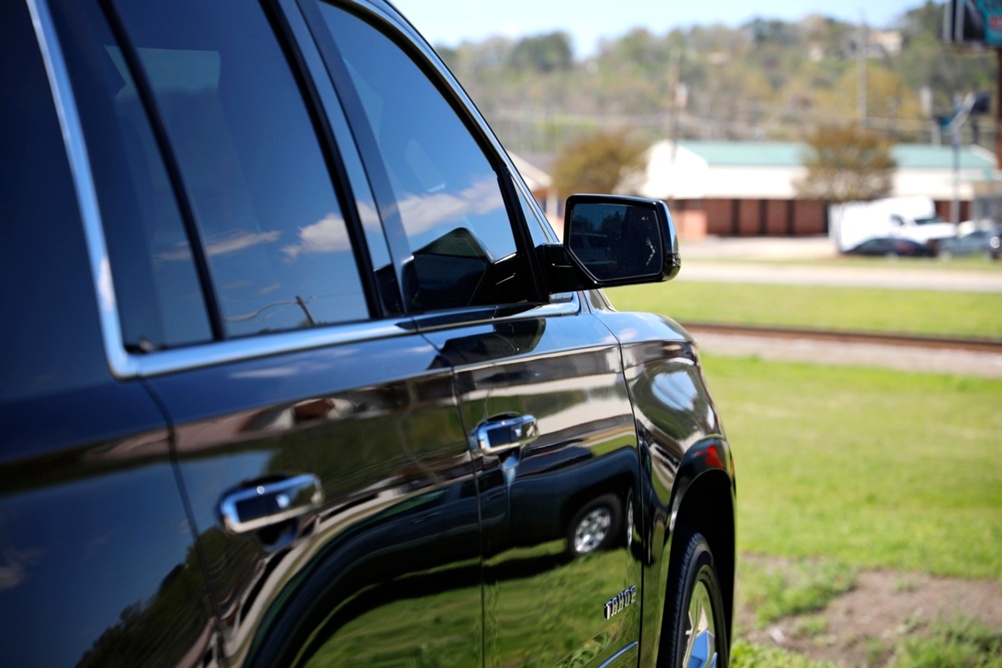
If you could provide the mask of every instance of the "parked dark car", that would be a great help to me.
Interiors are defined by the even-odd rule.
[[[665,316],[613,311],[600,288],[670,280],[680,269],[676,232],[663,202],[601,195],[571,196],[561,244],[490,129],[439,58],[406,20],[382,0],[13,0],[0,4],[0,303],[5,314],[0,341],[0,642],[9,666],[561,665],[726,666],[732,629],[735,491],[731,453],[690,334]]]
[[[867,240],[844,252],[851,255],[876,256],[928,257],[935,256],[935,250],[928,246],[910,239],[891,237],[882,237]]]
[[[992,259],[998,259],[1002,254],[1002,230],[996,229],[985,229],[972,232],[963,236],[941,240],[938,245],[938,256],[945,259],[955,256],[980,254]]]

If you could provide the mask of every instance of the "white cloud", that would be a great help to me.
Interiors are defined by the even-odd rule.
[[[301,253],[332,253],[350,250],[351,246],[344,218],[336,214],[330,213],[319,221],[311,225],[299,229],[299,243],[285,246],[282,251],[290,261],[295,261]]]
[[[504,203],[499,190],[496,179],[493,175],[486,175],[473,182],[471,186],[455,194],[447,193],[438,193],[427,195],[408,194],[400,203],[399,209],[402,221],[409,238],[413,239],[424,232],[462,220],[470,215],[480,216],[502,208]]]

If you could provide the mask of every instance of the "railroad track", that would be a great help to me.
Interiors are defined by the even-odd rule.
[[[980,352],[1002,354],[1002,340],[995,340],[949,337],[904,335],[832,331],[796,328],[753,326],[743,326],[696,322],[687,322],[682,324],[698,338],[699,332],[738,336],[783,339],[804,339],[845,343],[872,344]]]

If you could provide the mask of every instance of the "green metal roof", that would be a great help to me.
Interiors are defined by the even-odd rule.
[[[736,141],[732,142],[712,141],[680,141],[679,146],[691,151],[704,159],[712,166],[757,166],[780,167],[796,167],[802,165],[803,144],[794,142],[746,142]]]
[[[954,165],[954,149],[950,146],[939,146],[915,144],[909,145],[896,145],[892,150],[892,154],[897,163],[899,168],[920,169],[951,169]],[[995,165],[995,159],[984,151],[979,151],[967,146],[961,146],[958,152],[961,168],[992,169]]]
[[[680,146],[700,156],[712,166],[797,167],[801,165],[806,146],[798,142],[749,142],[693,141],[688,140],[679,142]],[[951,146],[938,146],[918,144],[897,144],[891,150],[899,168],[912,169],[953,169],[954,152]],[[959,149],[960,167],[964,169],[981,169],[992,170],[995,165],[994,158],[985,151],[964,146]]]

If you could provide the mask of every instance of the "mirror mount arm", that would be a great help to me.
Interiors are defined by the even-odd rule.
[[[545,244],[537,247],[537,251],[540,262],[545,269],[549,293],[554,294],[595,289],[601,287],[599,283],[582,270],[570,256],[565,247],[560,244]]]

